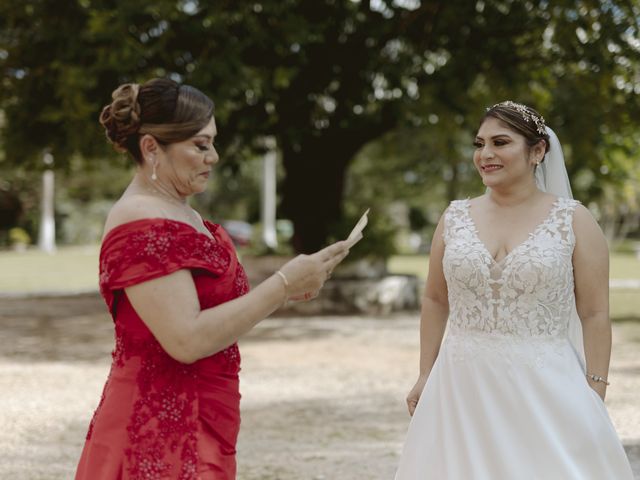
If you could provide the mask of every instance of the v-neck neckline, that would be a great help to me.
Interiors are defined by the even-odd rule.
[[[470,199],[466,199],[465,204],[465,212],[469,223],[473,232],[475,239],[480,245],[490,260],[493,265],[498,265],[502,264],[518,250],[528,243],[530,239],[536,235],[540,229],[552,219],[553,215],[559,206],[560,201],[560,197],[556,197],[544,219],[526,236],[524,240],[519,243],[504,256],[500,260],[496,260],[480,237],[479,231],[470,211]]]

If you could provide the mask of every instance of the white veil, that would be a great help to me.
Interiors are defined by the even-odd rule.
[[[551,193],[557,196],[565,198],[573,198],[572,192],[566,168],[561,145],[554,131],[550,127],[545,127],[550,139],[550,148],[543,162],[536,167],[535,176],[537,185],[540,190]],[[585,365],[584,342],[581,322],[574,302],[571,316],[568,327],[569,338],[573,346],[584,369]]]
[[[545,156],[545,160],[536,169],[535,176],[537,185],[540,190],[551,193],[560,197],[573,199],[573,197],[568,175],[566,169],[561,145],[559,140],[554,131],[550,127],[545,127],[550,139],[550,148],[548,152]]]

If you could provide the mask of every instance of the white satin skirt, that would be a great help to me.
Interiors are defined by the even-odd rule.
[[[567,338],[517,339],[486,334],[456,335],[446,337],[411,420],[395,480],[633,480],[631,467],[602,400],[588,385],[576,353]]]

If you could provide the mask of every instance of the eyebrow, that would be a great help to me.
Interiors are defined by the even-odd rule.
[[[208,140],[213,140],[213,138],[217,135],[215,134],[212,136],[208,134],[198,134],[193,137],[193,138],[197,138],[199,137],[204,138]]]
[[[502,137],[505,137],[511,139],[510,135],[506,134],[497,134],[499,135],[495,135],[489,138],[494,139]],[[476,136],[476,140],[477,139],[483,140],[483,137],[479,136]]]

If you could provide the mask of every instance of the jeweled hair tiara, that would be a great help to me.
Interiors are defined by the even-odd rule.
[[[486,110],[490,110],[496,107],[501,106],[505,106],[513,109],[519,112],[526,123],[533,122],[536,126],[537,132],[541,135],[546,135],[546,126],[544,118],[535,114],[529,110],[529,108],[525,105],[508,100],[497,104],[496,104]]]

